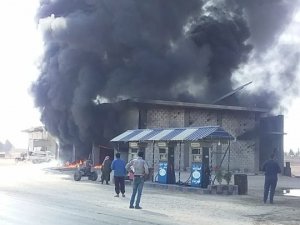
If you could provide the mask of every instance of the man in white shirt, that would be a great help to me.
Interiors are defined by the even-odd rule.
[[[142,207],[140,207],[140,201],[142,193],[142,191],[144,183],[144,179],[145,175],[149,174],[149,168],[145,160],[143,160],[143,152],[139,151],[138,154],[138,158],[136,159],[131,160],[126,166],[126,168],[129,172],[129,170],[133,170],[134,175],[133,184],[133,192],[131,197],[130,204],[129,208],[142,209]],[[136,201],[135,201],[135,197],[137,193],[137,197]],[[134,202],[135,202],[135,206],[134,207]]]

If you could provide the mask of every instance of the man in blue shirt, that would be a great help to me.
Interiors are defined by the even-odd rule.
[[[120,153],[116,153],[116,159],[114,160],[113,161],[111,165],[111,169],[114,170],[114,174],[115,190],[116,194],[115,197],[119,197],[119,194],[121,190],[122,196],[123,197],[125,197],[125,180],[126,172],[125,165],[126,165],[124,160],[120,159]]]
[[[265,176],[264,193],[264,204],[267,201],[269,192],[270,190],[270,203],[273,204],[273,200],[278,178],[277,175],[277,174],[282,172],[281,171],[279,164],[274,160],[275,156],[274,152],[271,156],[271,158],[264,163],[263,166],[262,170],[265,172]]]

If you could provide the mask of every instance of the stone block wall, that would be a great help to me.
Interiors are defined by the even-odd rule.
[[[231,142],[231,146],[230,163],[231,169],[236,170],[243,172],[255,172],[259,169],[255,167],[255,163],[258,159],[257,156],[256,151],[258,151],[256,143],[258,140],[253,139],[246,138],[248,139],[239,139],[238,137],[250,130],[254,129],[256,122],[255,117],[255,113],[249,112],[243,112],[234,111],[230,112],[224,112],[222,115],[222,122],[221,126],[227,131],[234,136],[237,140]]]
[[[184,125],[184,109],[163,108],[156,108],[154,109],[149,109],[147,112],[147,128],[168,128],[183,127]]]
[[[205,126],[218,125],[217,120],[217,112],[203,109],[201,110],[197,110],[193,109],[195,110],[186,110],[185,112],[187,115],[186,119],[188,119],[187,124],[192,127],[195,126]]]
[[[147,109],[147,128],[169,128],[189,126],[193,127],[202,126],[219,125],[235,137],[237,137],[254,128],[256,123],[255,113],[251,112],[243,111],[209,110],[205,109],[185,109],[179,108],[158,107],[154,108]],[[253,139],[245,140],[237,140],[231,142],[230,169],[245,172],[256,172],[258,169],[256,163],[257,159],[257,140]],[[214,144],[212,150],[211,158],[212,157],[213,166],[217,166],[220,161],[227,148],[227,144],[222,144],[222,146],[218,148],[216,144]],[[184,169],[190,166],[191,161],[191,157],[188,157],[188,161],[184,158],[185,153],[190,155],[190,150],[188,151],[184,150],[184,146],[182,144],[181,164],[180,168]],[[152,144],[148,144],[146,151],[146,159],[152,164],[152,155],[153,153]],[[179,169],[179,144],[175,149],[175,168]],[[157,167],[159,159],[158,148],[155,146],[155,167]],[[223,167],[227,167],[228,158],[225,156]]]

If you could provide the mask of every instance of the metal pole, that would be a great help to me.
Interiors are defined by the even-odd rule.
[[[154,158],[155,160],[154,154],[155,150],[154,145],[155,145],[155,141],[153,141],[153,150],[152,163],[153,167],[152,165],[153,169],[152,180],[153,183],[154,181],[154,166],[155,168],[154,162],[155,164]]]
[[[74,143],[73,146],[73,153],[72,162],[75,162],[76,158],[76,149]]]
[[[230,157],[230,141],[229,139],[229,144],[228,157],[228,166],[227,171],[229,175],[229,171]]]
[[[179,185],[181,182],[181,178],[180,180],[181,176],[181,146],[182,142],[180,142],[179,156]]]
[[[214,152],[213,153],[214,149],[213,151],[213,146],[211,146],[211,150],[210,159],[210,169],[212,173],[213,169],[213,160],[212,160]]]
[[[229,151],[230,147],[230,141],[229,144],[222,158],[221,162],[218,166],[218,168],[222,168],[221,167],[226,156],[228,151]],[[214,183],[214,182],[216,178],[215,176],[212,183],[213,185]]]
[[[95,165],[94,161],[95,163],[95,155],[94,150],[95,152],[94,146],[94,142],[92,145],[92,151],[91,153],[92,155],[91,154],[92,162],[93,167]]]

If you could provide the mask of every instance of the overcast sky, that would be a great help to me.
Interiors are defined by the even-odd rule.
[[[32,81],[36,79],[37,75],[36,62],[41,51],[41,41],[34,22],[34,16],[38,1],[34,0],[27,1],[13,0],[7,1],[0,1],[0,28],[1,26],[0,57],[1,64],[0,71],[0,102],[1,106],[0,129],[0,139],[2,142],[7,139],[11,141],[15,147],[22,148],[27,148],[28,142],[27,134],[20,131],[40,124],[38,110],[34,109],[33,104],[33,99],[29,94],[28,90]]]

